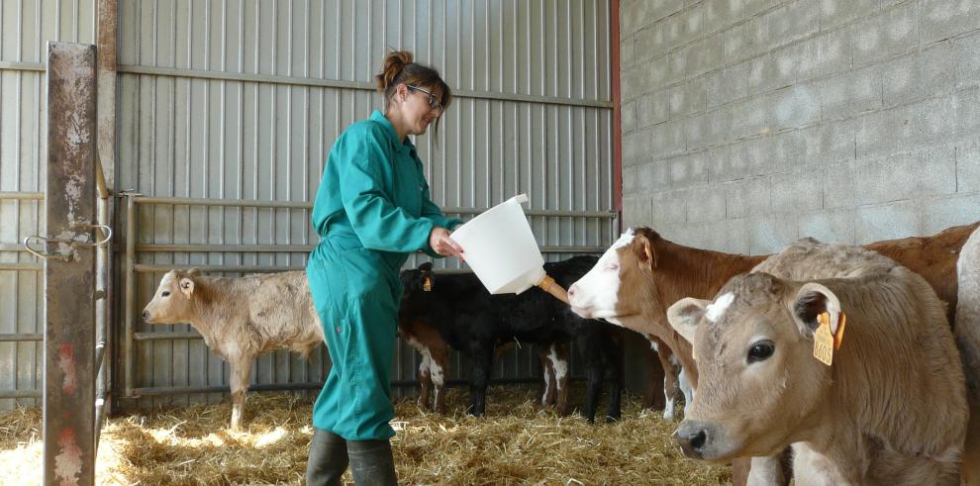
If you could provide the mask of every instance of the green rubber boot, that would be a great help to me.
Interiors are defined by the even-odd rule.
[[[397,479],[391,446],[389,440],[366,440],[364,441],[348,441],[348,452],[354,481],[357,486],[397,486]]]
[[[341,437],[331,432],[314,427],[314,433],[311,441],[307,472],[307,486],[338,486],[342,484],[341,479],[349,464],[347,441]]]

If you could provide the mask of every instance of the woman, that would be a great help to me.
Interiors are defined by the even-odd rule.
[[[314,434],[308,462],[307,479],[310,485],[337,485],[349,462],[356,484],[397,484],[390,439],[395,433],[388,422],[395,416],[390,393],[390,375],[396,343],[398,305],[403,291],[398,272],[410,253],[421,250],[432,256],[462,256],[462,249],[450,239],[450,230],[461,222],[444,216],[431,201],[421,162],[408,135],[423,135],[431,123],[436,122],[452,100],[450,89],[433,68],[414,63],[410,52],[392,52],[386,56],[382,72],[376,76],[378,89],[384,94],[385,112],[374,111],[369,118],[351,125],[336,141],[329,156],[313,208],[312,223],[321,240],[308,259],[307,272],[313,300],[322,323],[333,366],[313,409]]]

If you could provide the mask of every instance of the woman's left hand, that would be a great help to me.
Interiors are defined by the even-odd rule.
[[[454,241],[450,237],[450,233],[447,229],[440,227],[434,227],[430,234],[429,243],[434,252],[443,256],[454,256],[461,261],[465,261],[463,249]]]

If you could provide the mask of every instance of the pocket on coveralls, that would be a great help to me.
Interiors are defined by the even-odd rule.
[[[322,320],[322,324],[325,332],[339,333],[346,327],[347,315],[349,311],[349,293],[347,272],[342,261],[336,260],[323,261],[318,259],[312,262],[315,277],[311,279],[320,284],[321,291],[313,293],[316,309]]]

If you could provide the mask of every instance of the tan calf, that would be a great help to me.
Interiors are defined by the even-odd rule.
[[[322,327],[313,306],[305,272],[301,271],[249,275],[238,278],[203,276],[193,269],[189,271],[173,270],[164,275],[153,298],[143,311],[143,319],[149,324],[171,324],[188,323],[200,333],[211,350],[230,363],[231,371],[230,385],[233,405],[231,424],[233,429],[240,429],[244,413],[245,397],[250,381],[251,365],[257,357],[277,349],[288,349],[308,357],[311,351],[324,342]]]
[[[587,318],[602,318],[649,336],[655,336],[670,348],[684,369],[692,387],[697,388],[698,372],[692,357],[690,344],[672,329],[666,320],[666,308],[684,297],[711,298],[732,277],[748,272],[768,257],[732,254],[688,247],[666,240],[649,227],[630,228],[608,251],[590,272],[568,289],[569,301],[576,313]],[[980,223],[953,227],[931,236],[904,238],[873,243],[866,246],[891,258],[923,276],[934,288],[940,298],[949,304],[948,314],[952,320],[957,298],[956,264],[960,249]],[[745,484],[749,473],[745,463],[736,463],[733,481],[736,485]]]
[[[803,283],[759,273],[736,277],[723,288],[714,302],[686,298],[669,308],[670,323],[692,343],[700,378],[693,406],[675,435],[687,456],[712,461],[724,461],[735,457],[775,455],[794,443],[794,472],[798,484],[956,484],[968,413],[962,368],[941,301],[923,278],[898,264],[884,265],[874,257],[866,264],[853,267],[851,278],[826,279]],[[818,326],[818,316],[827,313],[833,333],[843,315],[847,315],[841,345],[829,366],[814,358],[814,333]]]

